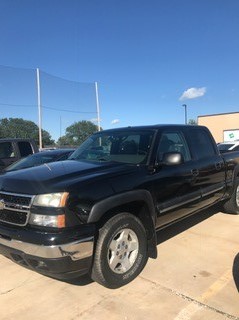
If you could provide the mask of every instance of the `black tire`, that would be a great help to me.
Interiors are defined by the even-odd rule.
[[[239,179],[237,179],[235,184],[233,192],[230,199],[225,202],[223,206],[225,212],[228,213],[235,214],[239,214]]]
[[[111,289],[118,288],[128,283],[137,277],[143,269],[148,260],[146,231],[139,219],[133,215],[128,213],[120,213],[108,220],[99,231],[99,237],[96,246],[92,271],[91,278],[95,281],[104,286]]]

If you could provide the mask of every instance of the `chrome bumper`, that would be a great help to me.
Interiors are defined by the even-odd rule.
[[[19,241],[14,239],[10,240],[6,240],[0,236],[0,245],[4,246],[11,250],[12,249],[20,251],[27,255],[34,256],[40,258],[50,259],[54,259],[66,257],[70,257],[72,261],[76,261],[82,259],[83,259],[93,256],[93,251],[94,237],[90,237],[66,244],[49,246],[38,245]]]

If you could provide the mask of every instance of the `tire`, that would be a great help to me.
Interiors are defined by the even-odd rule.
[[[128,283],[137,277],[143,269],[146,264],[148,259],[146,231],[139,219],[133,215],[128,213],[120,213],[108,220],[105,224],[99,231],[99,237],[96,246],[92,271],[91,278],[95,281],[104,286],[113,289],[118,288]]]
[[[237,214],[239,214],[239,179],[237,179],[235,185],[233,192],[230,199],[225,202],[223,206],[226,213]]]

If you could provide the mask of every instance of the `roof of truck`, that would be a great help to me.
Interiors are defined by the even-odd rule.
[[[186,127],[191,128],[196,127],[196,128],[200,127],[204,127],[205,126],[194,125],[176,124],[156,124],[154,125],[150,125],[136,126],[132,126],[124,127],[114,128],[103,130],[104,132],[117,131],[123,131],[128,130],[126,131],[143,130],[156,130],[158,129],[167,127],[168,128],[179,128]]]
[[[10,142],[12,142],[17,141],[15,142],[22,141],[34,141],[34,139],[28,138],[0,138],[0,142],[7,142],[5,141]]]

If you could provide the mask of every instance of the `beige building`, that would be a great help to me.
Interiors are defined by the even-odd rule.
[[[233,141],[239,139],[239,112],[234,112],[232,113],[215,114],[211,115],[198,116],[198,124],[201,125],[208,127],[217,143],[219,142],[228,141]]]

